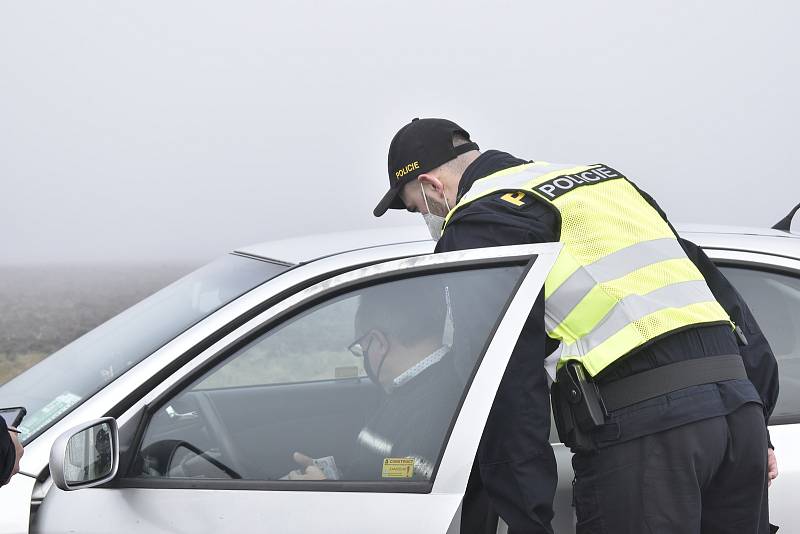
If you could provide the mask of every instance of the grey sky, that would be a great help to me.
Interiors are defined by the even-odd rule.
[[[397,212],[376,221],[370,213],[387,186],[386,151],[391,135],[413,116],[445,116],[467,128],[483,148],[502,148],[526,158],[560,162],[605,162],[624,172],[657,198],[674,221],[769,226],[800,201],[798,134],[800,73],[797,2],[586,2],[271,2],[139,1],[133,2],[1,2],[0,16],[0,262],[34,262],[83,259],[209,258],[244,244],[301,234],[422,223],[419,217]]]

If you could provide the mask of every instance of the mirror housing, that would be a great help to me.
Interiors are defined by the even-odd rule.
[[[50,471],[54,484],[61,490],[70,491],[97,486],[112,480],[116,475],[119,465],[119,440],[118,427],[114,418],[106,417],[79,425],[65,432],[57,438],[52,447],[49,462]]]

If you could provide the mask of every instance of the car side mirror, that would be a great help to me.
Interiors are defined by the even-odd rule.
[[[112,480],[116,474],[119,464],[119,444],[118,427],[114,418],[107,417],[88,422],[70,429],[57,438],[52,447],[49,462],[50,472],[54,483],[60,490],[69,491],[97,486]]]

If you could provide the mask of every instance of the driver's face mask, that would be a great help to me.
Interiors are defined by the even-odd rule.
[[[445,216],[435,215],[431,210],[431,205],[435,205],[432,199],[429,204],[422,182],[420,182],[420,185],[427,212],[421,214],[429,230],[432,239],[437,240],[441,239],[443,227],[445,222]],[[451,211],[445,194],[444,199],[446,209],[445,214]]]

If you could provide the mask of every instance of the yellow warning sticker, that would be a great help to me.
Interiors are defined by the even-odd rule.
[[[413,476],[414,458],[385,458],[383,462],[382,475],[383,478],[412,478]]]

